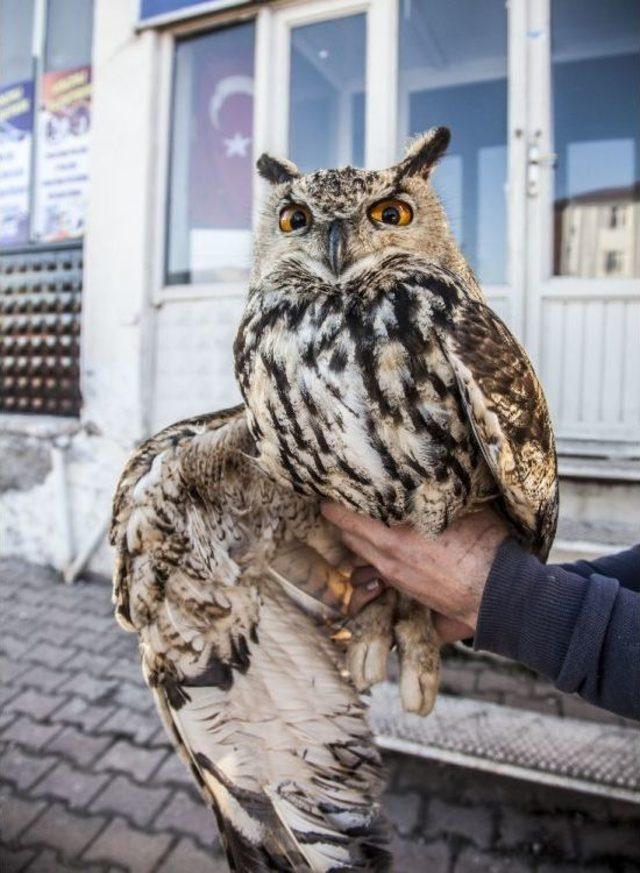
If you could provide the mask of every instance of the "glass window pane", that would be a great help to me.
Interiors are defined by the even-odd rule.
[[[32,64],[33,22],[34,0],[0,0],[0,86],[22,81],[32,78]]]
[[[68,70],[89,65],[91,61],[92,29],[93,25],[93,0],[48,0],[47,11],[47,29],[44,68],[45,72]]]
[[[552,7],[554,138],[557,157],[554,205],[554,271],[556,275],[627,278],[640,276],[640,4],[635,0],[554,0]]]
[[[507,176],[507,17],[504,0],[400,0],[399,91],[399,156],[408,138],[434,126],[447,125],[452,129],[452,141],[448,152],[434,175],[434,184],[441,197],[454,231],[468,260],[484,283],[502,283],[506,281],[507,224],[505,187]]]
[[[250,264],[253,161],[252,143],[253,115],[254,24],[248,23],[178,42],[176,49],[172,122],[166,283],[243,281],[247,278]]]
[[[360,166],[364,165],[366,14],[360,14],[293,28],[291,36],[290,113],[289,156],[305,173],[323,167],[335,167],[349,164]]]
[[[34,85],[33,80],[32,35],[34,2],[21,0],[0,0],[0,247],[25,244],[29,237],[31,166],[32,157]]]

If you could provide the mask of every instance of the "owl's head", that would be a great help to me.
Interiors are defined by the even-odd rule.
[[[312,271],[338,278],[364,258],[370,260],[392,249],[406,251],[408,255],[418,253],[432,262],[451,269],[460,268],[462,259],[452,235],[441,203],[431,183],[432,172],[450,142],[450,131],[444,127],[437,127],[415,139],[401,161],[393,167],[378,171],[356,169],[352,167],[323,170],[303,175],[293,163],[263,153],[257,164],[260,174],[271,183],[256,237],[253,278],[255,282],[285,259],[294,258]]]

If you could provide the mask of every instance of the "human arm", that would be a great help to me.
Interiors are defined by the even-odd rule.
[[[595,572],[586,577],[559,565],[544,565],[526,553],[513,540],[507,540],[499,549],[490,571],[481,602],[473,648],[493,652],[520,662],[547,677],[563,692],[576,693],[593,704],[627,717],[640,719],[640,594],[629,586],[623,588],[618,579]],[[610,571],[616,565],[618,556],[613,556],[603,565]],[[625,575],[625,581],[635,581]]]
[[[355,571],[355,583],[376,572],[396,587],[448,618],[475,632],[474,648],[495,652],[518,661],[548,677],[563,691],[576,692],[594,704],[629,717],[640,718],[640,595],[631,590],[633,580],[630,573],[624,574],[629,587],[622,587],[617,579],[593,572],[588,578],[560,566],[544,565],[507,538],[507,527],[488,507],[455,522],[439,537],[430,541],[406,526],[391,528],[338,507],[324,507],[325,515],[341,528],[344,541],[359,556],[374,567]],[[611,569],[617,556],[613,556],[605,566]],[[632,550],[631,560],[635,560],[637,550]],[[465,637],[464,630],[454,639]]]

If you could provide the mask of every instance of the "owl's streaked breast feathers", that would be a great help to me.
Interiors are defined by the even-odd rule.
[[[249,297],[233,352],[245,406],[176,424],[141,446],[124,471],[115,500],[112,541],[116,548],[115,596],[120,623],[139,633],[144,672],[169,732],[215,813],[233,870],[384,870],[390,862],[379,821],[380,767],[357,692],[345,675],[343,659],[316,617],[338,616],[350,593],[339,539],[319,515],[319,499],[333,499],[392,524],[409,521],[430,537],[486,500],[494,500],[525,547],[546,558],[558,518],[555,443],[543,394],[525,351],[489,307],[454,241],[430,182],[431,169],[448,144],[448,132],[439,128],[414,143],[400,165],[378,172],[348,168],[302,175],[292,163],[263,156],[258,169],[273,184],[257,237]],[[401,664],[400,694],[408,710],[428,712],[437,686],[437,644],[426,611],[392,593],[357,617],[346,662],[357,689],[383,677],[388,647],[397,642]],[[297,584],[306,587],[293,603],[289,596]]]

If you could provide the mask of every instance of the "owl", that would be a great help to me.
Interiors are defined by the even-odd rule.
[[[400,666],[399,692],[406,710],[426,715],[435,703],[440,646],[427,608],[389,590],[347,622],[352,559],[319,511],[320,500],[332,500],[389,524],[411,523],[427,537],[436,536],[456,518],[491,501],[526,548],[545,559],[555,532],[558,502],[554,440],[544,396],[526,353],[486,302],[453,237],[430,177],[451,136],[439,127],[413,141],[401,163],[382,171],[341,168],[303,174],[290,162],[263,154],[257,168],[269,185],[256,238],[248,298],[234,346],[235,367],[243,405],[170,426],[140,447],[126,467],[116,492],[111,538],[116,550],[114,593],[118,621],[139,634],[143,671],[169,733],[215,815],[232,871],[388,870],[390,862],[380,808],[381,765],[367,725],[364,690],[385,678],[390,648],[397,647]]]

